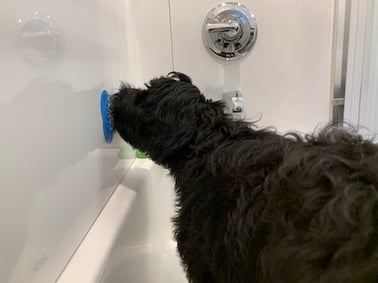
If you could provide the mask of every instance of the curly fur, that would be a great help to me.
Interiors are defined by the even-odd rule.
[[[330,126],[317,133],[303,138],[296,134],[280,135],[269,129],[257,129],[253,124],[234,120],[224,112],[224,105],[205,98],[186,75],[172,72],[168,77],[153,79],[144,89],[124,88],[113,100],[112,108],[115,126],[121,137],[134,146],[148,153],[154,161],[168,168],[174,178],[177,197],[177,215],[174,220],[175,232],[179,253],[189,281],[195,283],[230,282],[234,283],[245,282],[346,282],[361,283],[378,282],[378,146],[349,131]]]

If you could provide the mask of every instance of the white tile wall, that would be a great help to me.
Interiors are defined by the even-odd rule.
[[[221,99],[223,91],[239,89],[244,97],[245,101],[245,113],[248,118],[257,119],[261,117],[260,126],[274,126],[283,131],[290,130],[311,131],[317,124],[329,121],[329,106],[331,86],[331,68],[334,1],[326,0],[313,1],[309,0],[290,0],[286,1],[264,0],[245,0],[240,2],[252,10],[258,20],[258,37],[255,45],[250,54],[244,59],[232,63],[219,61],[210,56],[202,43],[201,30],[203,21],[208,12],[223,1],[209,1],[193,0],[189,1],[175,0],[170,0],[171,9],[174,59],[175,69],[189,74],[206,95],[215,99]]]
[[[124,172],[124,164],[119,162],[113,149],[104,148],[99,118],[98,99],[101,88],[116,89],[121,79],[139,86],[153,77],[166,74],[173,69],[187,73],[209,98],[220,99],[223,91],[237,89],[241,91],[245,99],[247,118],[261,118],[259,125],[272,125],[283,131],[291,129],[310,131],[317,124],[328,120],[331,77],[331,47],[334,0],[289,0],[285,1],[265,0],[246,0],[241,2],[253,10],[258,21],[258,40],[250,55],[243,60],[231,63],[222,62],[211,57],[202,44],[201,28],[204,16],[221,1],[143,0],[90,1],[26,0],[4,0],[0,14],[0,76],[2,83],[2,93],[0,97],[0,221],[1,228],[0,251],[0,282],[52,282],[76,247]],[[56,60],[39,65],[26,61],[21,50],[19,19],[36,11],[47,12],[56,25],[62,41],[60,56]],[[35,46],[37,50],[46,46],[37,41]]]
[[[138,77],[133,79],[134,74],[131,74],[131,79],[126,79],[136,86],[143,86],[144,83],[157,76],[164,75],[173,70],[170,34],[169,17],[169,10],[168,1],[162,0],[152,1],[142,0],[136,1],[126,1],[129,3],[127,9],[130,16],[126,19],[129,27],[133,28],[135,47],[132,57],[136,60],[127,64],[132,73],[137,70]]]
[[[125,2],[121,0],[109,2],[105,0],[88,1],[26,0],[3,0],[0,12],[0,73],[2,92],[0,96],[0,243],[0,282],[22,283],[27,282],[53,282],[87,231],[125,171],[116,154],[116,150],[102,148],[103,144],[99,112],[99,94],[102,87],[115,90],[120,80],[129,76],[128,56],[129,52],[127,36],[125,32]],[[28,43],[20,40],[22,23],[36,12],[50,16],[60,39],[58,44],[59,56],[44,63],[30,62],[40,56],[39,52],[44,52],[55,43],[46,37],[34,38],[31,49],[25,49]],[[30,52],[29,61],[25,59],[25,52]]]

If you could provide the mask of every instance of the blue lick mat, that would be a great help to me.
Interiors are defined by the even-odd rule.
[[[100,101],[100,107],[102,120],[103,128],[103,133],[105,140],[107,143],[111,143],[113,138],[113,135],[115,130],[113,122],[111,115],[110,105],[109,101],[111,96],[106,90],[103,90],[101,94]]]

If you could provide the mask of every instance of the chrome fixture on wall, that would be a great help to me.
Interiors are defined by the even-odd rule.
[[[228,3],[223,3],[211,10],[205,19],[203,26],[202,32],[204,44],[209,50],[213,54],[219,58],[226,60],[232,60],[237,59],[247,54],[253,46],[257,36],[257,25],[255,17],[248,8],[237,2],[226,2]]]
[[[240,92],[236,90],[237,91],[231,91],[223,93],[223,100],[225,103],[226,108],[225,109],[225,113],[231,114],[234,118],[240,119],[244,117],[244,102],[243,97],[242,97]]]
[[[63,56],[65,42],[63,34],[59,29],[56,23],[48,13],[36,11],[26,15],[18,20],[19,26],[19,35],[17,43],[17,46],[23,58],[28,62],[34,65],[42,65],[54,62],[55,61]]]

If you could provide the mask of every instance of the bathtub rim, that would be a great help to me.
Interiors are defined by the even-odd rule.
[[[74,282],[89,283],[99,282],[98,281],[105,269],[107,261],[111,254],[126,217],[133,203],[137,193],[131,188],[133,187],[129,180],[125,181],[131,169],[140,168],[150,171],[155,163],[149,159],[134,159],[126,171],[124,176],[108,200],[74,253],[58,277],[55,283],[70,283]]]

